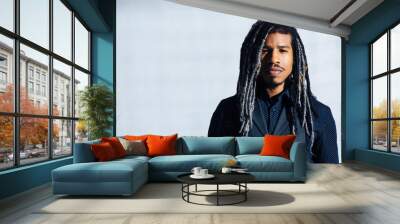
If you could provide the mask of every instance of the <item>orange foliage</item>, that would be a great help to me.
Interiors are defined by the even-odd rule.
[[[23,149],[25,145],[38,144],[46,144],[48,137],[48,118],[43,118],[21,117],[20,120],[20,148]],[[20,87],[20,109],[22,114],[33,114],[48,115],[48,107],[46,103],[45,106],[35,105],[29,98],[28,94],[24,87]],[[0,147],[5,148],[9,148],[13,146],[13,116],[0,116]],[[0,93],[0,111],[5,112],[13,112],[14,103],[13,90],[13,85],[8,85],[5,93]],[[57,138],[59,134],[59,127],[54,123],[53,130],[53,138]],[[54,114],[59,114],[59,110],[54,110]]]

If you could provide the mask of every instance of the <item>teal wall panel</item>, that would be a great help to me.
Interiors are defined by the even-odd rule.
[[[92,65],[93,83],[100,83],[105,85],[113,89],[113,82],[114,84],[113,77],[114,68],[113,57],[113,33],[92,33]]]
[[[114,72],[114,45],[113,47],[114,41],[114,35],[111,31],[111,33],[92,33],[92,68],[92,84],[103,84],[110,88],[115,96],[115,94],[115,90],[114,79],[115,81]],[[109,127],[109,132],[111,135],[115,135],[115,116],[114,114],[113,118],[113,126]],[[115,108],[113,113],[115,114]],[[114,96],[114,102],[115,98]]]
[[[0,182],[1,186],[0,193],[0,199],[11,196],[13,195],[47,183],[51,180],[51,171],[56,168],[62,166],[67,165],[72,163],[72,157],[71,157],[30,165],[0,172]]]
[[[355,160],[367,163],[371,165],[380,167],[400,172],[400,155],[372,150],[362,149],[356,149],[355,152]]]

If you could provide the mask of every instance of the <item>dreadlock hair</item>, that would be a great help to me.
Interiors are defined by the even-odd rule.
[[[254,109],[256,94],[256,89],[259,78],[259,74],[261,65],[261,53],[267,36],[272,33],[276,33],[291,34],[294,61],[293,62],[292,74],[285,80],[285,87],[289,92],[291,104],[290,111],[290,127],[293,134],[295,131],[296,117],[300,119],[301,125],[305,130],[306,134],[310,137],[312,146],[314,140],[312,114],[310,101],[313,96],[311,91],[308,73],[308,69],[304,46],[296,29],[295,28],[271,23],[263,21],[257,21],[251,28],[244,41],[241,48],[240,69],[236,95],[238,96],[240,105],[240,127],[239,134],[243,136],[247,136],[252,124],[252,113]]]

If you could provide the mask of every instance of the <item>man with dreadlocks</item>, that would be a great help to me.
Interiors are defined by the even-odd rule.
[[[304,47],[296,28],[261,21],[257,21],[252,27],[242,44],[240,62],[240,70],[236,94],[221,101],[212,116],[208,136],[263,136],[267,134],[276,135],[296,134],[296,141],[305,142],[307,146],[308,159],[313,162],[319,162],[338,163],[338,157],[336,127],[330,108],[317,100],[311,91],[306,57]]]

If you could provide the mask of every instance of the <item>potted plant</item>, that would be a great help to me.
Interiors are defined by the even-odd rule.
[[[82,110],[82,114],[81,117],[83,121],[79,123],[81,127],[84,124],[87,128],[88,136],[89,140],[97,139],[103,137],[110,136],[109,130],[112,125],[113,105],[113,94],[107,86],[100,84],[96,84],[87,87],[80,93],[79,104]]]

